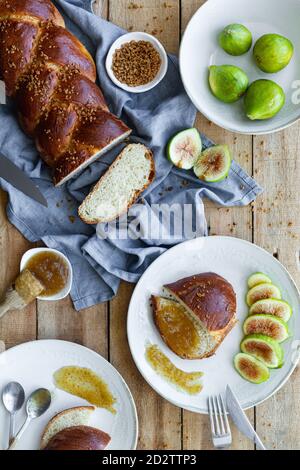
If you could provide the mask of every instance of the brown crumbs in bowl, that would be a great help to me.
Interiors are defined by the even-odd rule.
[[[120,82],[132,87],[134,87],[147,84],[154,80],[160,69],[162,61],[159,53],[150,42],[141,40],[142,41],[131,41],[122,45],[121,48],[116,50],[113,57],[112,66],[112,70],[115,76]]]

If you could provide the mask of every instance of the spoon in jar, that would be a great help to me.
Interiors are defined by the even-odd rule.
[[[10,445],[14,436],[14,426],[15,416],[17,412],[21,409],[25,401],[25,393],[22,385],[16,382],[9,382],[4,388],[2,392],[2,399],[4,406],[8,412],[10,416],[9,429],[9,445]]]
[[[19,431],[10,444],[8,450],[14,449],[17,443],[33,419],[39,418],[41,416],[47,411],[50,406],[51,402],[51,394],[49,390],[42,388],[33,392],[29,397],[26,404],[26,408],[27,418],[25,422]]]

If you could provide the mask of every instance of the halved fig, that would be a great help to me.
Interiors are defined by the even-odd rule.
[[[248,284],[249,290],[257,285],[265,283],[272,283],[272,281],[268,276],[263,273],[258,272],[253,274],[248,278]]]
[[[234,365],[236,369],[243,378],[255,384],[259,384],[264,382],[268,380],[270,376],[269,370],[262,362],[258,360],[254,357],[248,354],[244,353],[240,353],[235,356],[234,361]]]
[[[204,181],[213,183],[221,181],[225,179],[228,175],[230,168],[232,159],[230,151],[228,145],[218,145],[206,149],[200,156],[196,162],[194,166],[194,172],[196,176],[200,179]]]
[[[285,340],[289,337],[289,333],[287,324],[279,318],[272,315],[265,315],[261,314],[259,315],[254,315],[250,316],[245,320],[243,328],[245,335],[260,334],[267,336],[279,342],[283,342]]]
[[[200,135],[196,128],[191,128],[182,131],[178,133],[170,139],[167,149],[167,155],[170,161],[177,167],[183,169],[188,170],[192,168],[199,157],[201,153],[202,149],[202,143]]]
[[[265,299],[255,302],[251,307],[249,313],[251,315],[260,314],[273,315],[281,319],[285,322],[288,322],[292,314],[292,309],[288,302],[282,300],[274,299]]]
[[[249,290],[246,298],[247,304],[250,307],[256,302],[263,299],[271,299],[269,298],[277,299],[281,299],[281,293],[278,287],[272,284],[267,283],[263,283],[255,286],[251,289]]]
[[[249,354],[253,356],[257,359],[263,362],[267,367],[272,368],[280,368],[283,364],[284,353],[282,348],[278,342],[267,336],[258,334],[253,334],[245,337],[241,343],[241,352]]]

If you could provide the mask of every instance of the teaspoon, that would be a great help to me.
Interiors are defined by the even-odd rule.
[[[26,408],[27,418],[25,422],[11,443],[8,450],[14,449],[17,443],[29,425],[32,420],[38,418],[46,412],[50,406],[51,402],[51,394],[49,390],[42,388],[33,392],[29,397],[26,404]]]
[[[9,382],[5,387],[2,392],[2,400],[4,405],[6,409],[10,415],[9,430],[9,445],[10,445],[14,436],[14,427],[15,415],[22,407],[25,401],[25,393],[22,385],[16,382]]]

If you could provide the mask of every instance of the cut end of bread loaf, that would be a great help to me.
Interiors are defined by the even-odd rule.
[[[154,321],[164,341],[178,356],[193,359],[199,359],[212,356],[236,323],[236,296],[233,288],[227,280],[214,273],[203,273],[185,278],[163,287],[163,297],[152,297]]]
[[[86,224],[92,224],[108,222],[114,220],[127,211],[136,201],[140,195],[152,182],[155,176],[155,166],[152,152],[148,148],[141,144],[130,144],[124,149],[87,197],[79,208],[79,216]]]
[[[44,449],[52,438],[53,437],[64,429],[69,428],[76,426],[84,426],[88,424],[91,416],[95,409],[95,407],[91,406],[79,406],[81,407],[76,407],[65,410],[60,413],[56,415],[50,420],[43,433],[41,439],[41,449]]]
[[[56,188],[64,184],[71,179],[77,176],[77,175],[107,152],[122,142],[131,134],[131,130],[128,130],[112,141],[101,150],[97,152],[91,156],[87,155],[86,149],[84,149],[75,156],[72,154],[69,155],[67,154],[60,160],[55,169],[53,178]]]
[[[184,359],[200,359],[210,354],[214,349],[216,345],[214,340],[203,326],[193,318],[183,306],[176,301],[162,297],[153,296],[151,297],[153,311],[154,321],[164,341],[171,350],[180,357]]]
[[[201,359],[210,357],[215,354],[217,349],[236,323],[235,317],[231,319],[227,326],[223,329],[218,331],[209,331],[197,316],[186,307],[185,304],[174,299],[162,297],[156,297],[152,296],[152,304],[154,321],[159,332],[166,345],[176,354],[183,359]]]

